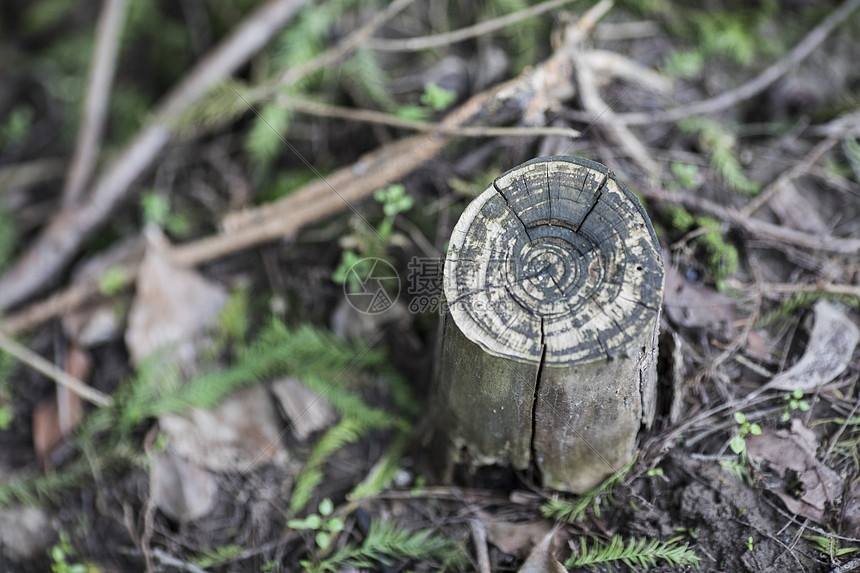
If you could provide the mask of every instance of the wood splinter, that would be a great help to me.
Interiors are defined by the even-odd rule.
[[[444,293],[448,305],[442,319],[433,392],[433,421],[437,438],[445,445],[446,463],[505,464],[522,470],[533,464],[545,487],[578,493],[589,490],[631,461],[640,425],[651,426],[655,409],[657,340],[663,292],[663,262],[652,224],[636,197],[601,164],[576,157],[546,157],[531,160],[501,175],[464,211],[452,234],[444,268]]]

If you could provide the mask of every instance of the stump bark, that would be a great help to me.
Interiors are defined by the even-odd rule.
[[[442,317],[434,383],[432,417],[448,463],[507,464],[522,470],[534,464],[545,487],[575,492],[588,491],[631,460],[640,424],[651,425],[656,395],[657,338],[663,291],[663,262],[651,222],[636,197],[601,164],[576,157],[546,157],[532,160],[505,173],[468,206],[453,230],[444,268],[444,292],[448,307]]]

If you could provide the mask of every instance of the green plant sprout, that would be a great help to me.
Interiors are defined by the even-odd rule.
[[[745,456],[746,448],[745,437],[748,435],[759,435],[763,432],[758,424],[747,421],[745,415],[741,412],[735,412],[733,416],[735,421],[739,426],[737,432],[730,442],[730,447],[735,454]]]
[[[332,275],[332,281],[338,284],[346,284],[347,288],[350,293],[362,292],[362,281],[366,279],[372,268],[372,261],[366,258],[361,257],[354,250],[346,250],[342,252],[341,260]]]
[[[333,534],[343,531],[345,527],[343,520],[339,517],[332,515],[334,511],[334,503],[328,498],[324,498],[318,506],[318,513],[313,513],[307,516],[303,519],[292,519],[288,521],[287,526],[292,529],[299,531],[315,531],[315,542],[320,549],[325,550],[330,546]]]
[[[392,236],[394,221],[398,214],[410,210],[414,204],[413,198],[405,193],[405,187],[401,184],[394,184],[376,191],[373,195],[375,200],[382,204],[384,217],[376,229],[376,233],[371,233],[368,237],[369,242],[361,250],[361,255],[355,250],[349,249],[342,251],[341,260],[332,275],[333,282],[346,285],[350,293],[362,292],[362,283],[369,275],[373,268],[374,261],[366,259],[374,254],[385,255],[386,244]]]
[[[838,539],[832,535],[820,536],[822,535],[804,535],[803,537],[811,543],[814,549],[828,556],[831,562],[835,562],[836,558],[856,551],[860,548],[856,547],[849,547],[839,548]]]
[[[385,188],[375,191],[373,195],[375,200],[382,203],[385,217],[378,227],[377,230],[380,236],[387,241],[391,236],[394,220],[398,214],[410,210],[414,203],[413,198],[405,193],[405,187],[401,184],[394,184]]]
[[[431,118],[434,112],[443,111],[456,101],[457,95],[455,91],[440,87],[433,83],[427,83],[420,99],[422,105],[415,105],[409,104],[400,106],[395,110],[395,115],[401,119],[417,121],[425,121]]]
[[[804,393],[801,389],[795,389],[792,393],[783,395],[783,398],[785,402],[782,414],[781,415],[781,422],[787,422],[790,418],[790,412],[798,410],[802,412],[806,412],[810,409],[810,405],[807,401],[803,399]]]
[[[92,568],[87,564],[83,563],[69,563],[69,560],[75,555],[75,551],[71,545],[68,534],[64,531],[60,531],[58,543],[51,547],[49,554],[52,561],[51,570],[54,573],[88,573],[94,570],[98,572],[98,569]]]
[[[456,101],[457,95],[455,91],[441,87],[433,83],[427,83],[423,94],[420,99],[421,103],[431,108],[435,111],[443,111]]]
[[[665,474],[664,473],[663,469],[659,467],[655,468],[653,468],[648,470],[645,474],[649,477],[661,477]]]

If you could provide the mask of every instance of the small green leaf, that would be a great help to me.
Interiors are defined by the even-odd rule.
[[[345,524],[342,519],[338,517],[334,517],[328,522],[327,526],[329,531],[334,532],[339,532],[345,530]]]
[[[329,532],[321,531],[316,534],[315,539],[316,543],[319,548],[324,550],[328,548],[331,541],[331,536]]]
[[[798,407],[801,411],[805,412],[809,410],[810,408],[810,404],[805,400],[800,400],[798,403]]]
[[[297,531],[310,529],[306,519],[292,519],[287,522],[287,527]]]
[[[426,107],[414,105],[405,105],[400,107],[395,111],[395,115],[401,119],[419,121],[427,120],[431,114]]]
[[[421,97],[421,102],[436,111],[442,111],[451,105],[457,99],[457,95],[455,91],[440,87],[432,82],[425,85],[425,90]]]
[[[307,516],[306,521],[309,529],[317,530],[321,528],[322,524],[322,520],[320,516],[316,514],[311,514]]]
[[[330,516],[334,509],[334,505],[330,498],[324,498],[320,503],[318,507],[319,512],[321,516]]]
[[[802,398],[804,394],[804,392],[800,389],[795,389],[792,393],[793,397],[798,400]]]
[[[744,438],[737,434],[730,442],[730,447],[735,454],[740,454],[744,452],[746,448]]]
[[[163,228],[166,225],[170,211],[170,206],[168,200],[162,195],[154,191],[148,191],[141,196],[140,202],[143,213],[144,221],[149,224],[153,224]]]
[[[745,415],[741,412],[735,412],[733,416],[735,421],[742,426],[746,421]]]
[[[762,431],[761,427],[757,424],[754,423],[749,426],[749,430],[751,434],[756,435],[761,435]]]

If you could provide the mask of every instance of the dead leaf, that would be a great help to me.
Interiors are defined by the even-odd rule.
[[[745,439],[748,457],[754,463],[767,462],[771,470],[785,481],[786,490],[771,489],[783,501],[789,510],[822,524],[825,520],[824,512],[829,504],[833,503],[841,496],[843,481],[836,472],[818,460],[815,455],[817,444],[814,434],[797,419],[793,419],[791,431],[765,428],[759,436],[749,436]],[[799,488],[799,499],[787,487]],[[798,486],[789,483],[799,480]]]
[[[534,548],[518,571],[518,573],[567,573],[566,568],[558,561],[554,555],[554,539],[555,529],[546,534],[543,538]]]
[[[226,290],[221,286],[207,280],[195,271],[174,266],[157,247],[149,247],[141,264],[136,285],[136,293],[130,312],[125,339],[133,363],[137,364],[157,350],[170,345],[177,345],[178,355],[187,358],[194,355],[193,336],[214,321],[227,299]]]
[[[235,392],[215,409],[207,410],[196,408],[184,415],[167,414],[159,417],[159,425],[163,433],[168,436],[172,448],[181,456],[197,466],[217,472],[235,472],[244,471],[268,462],[279,464],[287,462],[288,453],[281,441],[282,424],[270,395],[264,387],[258,386]]]
[[[337,417],[334,411],[328,402],[318,394],[309,389],[295,379],[287,377],[274,381],[271,386],[272,391],[279,402],[286,416],[290,422],[290,429],[297,439],[304,441],[314,432],[327,428],[335,422]]]
[[[688,327],[705,327],[722,330],[742,316],[737,300],[714,289],[705,285],[688,282],[673,264],[665,264],[665,287],[664,304],[668,316],[676,325]]]
[[[547,520],[514,523],[505,521],[489,521],[485,519],[484,523],[486,528],[488,541],[507,554],[522,557],[527,553],[529,549],[535,547],[552,530],[552,523]]]
[[[214,508],[218,486],[214,475],[186,460],[170,446],[164,452],[153,453],[150,471],[150,488],[153,501],[160,510],[171,519],[182,522],[192,521],[208,514]]]
[[[860,329],[837,306],[827,301],[821,300],[814,305],[815,322],[811,332],[809,342],[800,360],[786,371],[776,376],[767,384],[768,388],[787,390],[799,389],[808,392],[830,381],[843,372],[849,363],[860,338]]]
[[[13,562],[23,562],[43,555],[56,535],[51,526],[51,521],[41,508],[29,506],[0,508],[0,556],[4,556]]]

